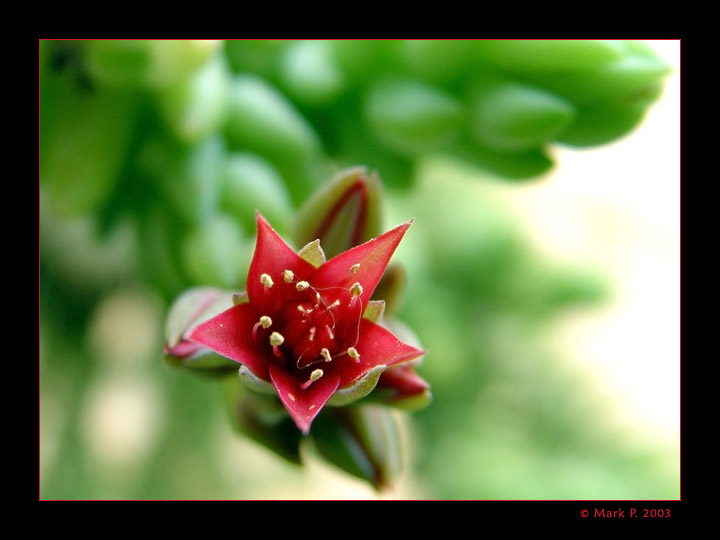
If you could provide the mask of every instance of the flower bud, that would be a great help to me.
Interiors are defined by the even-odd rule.
[[[381,185],[376,173],[368,174],[363,166],[344,170],[317,191],[299,210],[294,231],[294,239],[297,245],[301,246],[318,239],[328,259],[377,236],[382,232]]]
[[[233,305],[233,294],[225,291],[209,288],[197,288],[189,290],[179,297],[170,308],[167,319],[165,333],[164,359],[171,367],[188,369],[194,372],[218,376],[237,372],[237,364],[201,345],[186,339],[187,333],[198,324]]]
[[[423,408],[429,404],[432,399],[429,384],[415,372],[415,365],[401,365],[394,366],[383,372],[377,385],[378,394],[385,394],[386,403],[405,410],[417,410]]]

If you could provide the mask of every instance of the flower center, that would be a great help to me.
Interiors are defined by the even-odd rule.
[[[266,294],[277,295],[281,308],[273,315],[263,314],[253,328],[253,340],[267,343],[272,349],[274,356],[290,370],[303,370],[317,364],[328,364],[346,355],[350,361],[359,362],[360,355],[357,349],[359,338],[359,328],[364,308],[362,284],[356,282],[349,286],[317,288],[310,282],[298,279],[291,270],[285,270],[276,280],[268,274],[262,274],[261,278]],[[314,369],[308,381],[308,385],[323,375],[323,369]],[[354,273],[359,265],[354,265],[349,272]]]

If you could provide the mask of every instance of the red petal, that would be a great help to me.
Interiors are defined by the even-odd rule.
[[[426,352],[400,341],[396,336],[386,329],[366,319],[362,319],[360,329],[360,337],[356,348],[359,355],[358,361],[345,356],[338,360],[338,364],[334,365],[341,377],[340,387],[345,387],[374,367],[380,365],[392,366],[416,358]]]
[[[337,374],[324,375],[310,384],[305,390],[300,387],[304,382],[296,380],[295,376],[274,364],[269,369],[271,379],[278,393],[280,399],[299,429],[305,434],[309,432],[312,421],[339,386],[340,378]]]
[[[207,347],[216,352],[246,366],[261,379],[269,380],[268,365],[272,361],[266,357],[267,350],[252,339],[252,327],[257,323],[259,318],[251,304],[244,303],[235,306],[202,323],[190,331],[188,338]]]
[[[279,289],[272,291],[266,288],[261,282],[261,274],[268,274],[272,279],[274,283],[273,287],[291,287],[283,279],[283,271],[290,270],[297,276],[296,280],[306,279],[315,268],[309,263],[300,257],[276,232],[261,214],[257,213],[256,217],[257,229],[257,236],[253,258],[250,265],[247,281],[247,290],[250,301],[262,315],[274,315],[282,307],[285,297]]]
[[[331,259],[315,271],[308,280],[316,288],[349,287],[356,282],[360,283],[363,289],[362,298],[366,305],[381,278],[391,257],[412,222],[408,222],[398,226],[378,237],[342,253]],[[351,268],[356,269],[351,272]]]

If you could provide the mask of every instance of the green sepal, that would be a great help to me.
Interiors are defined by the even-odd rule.
[[[386,306],[386,302],[383,300],[370,300],[363,313],[363,318],[367,319],[373,322],[377,323],[382,320],[385,312]]]
[[[311,264],[316,268],[317,268],[326,262],[326,257],[323,249],[320,244],[320,240],[316,239],[306,244],[298,253],[300,257]]]
[[[374,367],[347,387],[337,390],[328,401],[328,405],[335,406],[346,406],[370,394],[375,388],[381,375],[388,367],[384,365],[379,365]]]
[[[269,395],[277,395],[277,391],[272,383],[261,379],[254,374],[251,370],[244,365],[241,364],[238,371],[240,381],[248,388],[254,391]]]
[[[233,305],[238,305],[249,302],[249,297],[246,291],[239,291],[241,292],[233,293],[232,298]]]
[[[383,407],[370,405],[361,407],[341,408],[328,408],[315,419],[310,437],[315,448],[324,459],[350,474],[367,481],[379,490],[390,487],[399,476],[403,465],[403,457],[400,430],[399,426],[392,412]]]

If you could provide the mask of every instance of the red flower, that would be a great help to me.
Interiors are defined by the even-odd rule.
[[[371,392],[384,369],[419,357],[424,351],[399,340],[393,333],[363,316],[366,308],[377,303],[369,301],[392,255],[409,226],[408,222],[326,261],[316,241],[297,253],[283,241],[266,220],[257,213],[257,241],[247,280],[247,300],[198,325],[188,333],[187,338],[244,365],[240,372],[259,384],[271,383],[280,399],[300,430],[307,435],[314,418],[333,395],[337,394],[341,402],[359,398]]]

